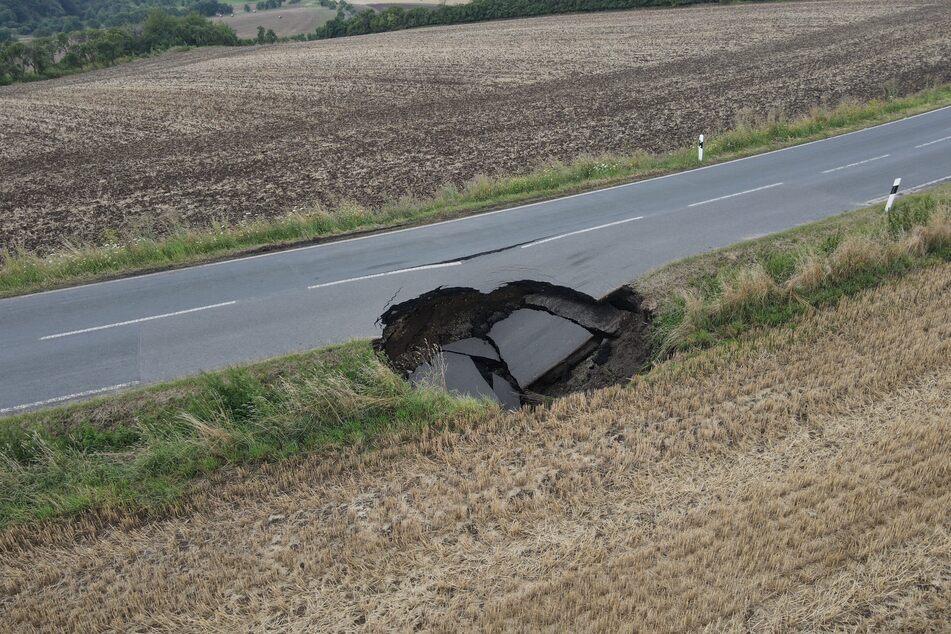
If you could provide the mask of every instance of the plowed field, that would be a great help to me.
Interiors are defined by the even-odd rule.
[[[698,133],[731,127],[739,114],[802,113],[822,102],[907,92],[951,79],[951,14],[945,0],[843,0],[635,11],[517,20],[257,48],[209,49],[170,54],[93,73],[0,89],[0,247],[47,251],[64,243],[103,242],[113,234],[154,235],[178,227],[273,217],[319,205],[332,207],[345,198],[372,205],[405,195],[428,195],[447,183],[461,184],[476,175],[518,172],[544,161],[598,153],[660,150],[689,143]]]
[[[257,11],[253,13],[243,11],[241,7],[235,7],[235,15],[211,18],[214,21],[230,26],[242,38],[256,38],[258,26],[274,30],[276,35],[280,37],[287,37],[311,32],[335,16],[337,11],[321,7],[299,7],[290,6],[279,9]]]

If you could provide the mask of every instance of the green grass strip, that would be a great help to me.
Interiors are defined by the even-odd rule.
[[[369,446],[380,434],[411,433],[496,411],[491,404],[453,397],[442,391],[413,389],[382,362],[367,340],[206,375],[96,401],[0,420],[0,526],[49,519],[95,510],[114,510],[149,516],[164,514],[180,505],[192,481],[228,466],[281,461],[306,453],[348,446]]]

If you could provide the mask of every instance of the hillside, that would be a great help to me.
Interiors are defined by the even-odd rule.
[[[486,176],[524,173],[540,163],[611,154],[626,156],[685,147],[702,131],[712,135],[748,121],[802,116],[825,104],[902,94],[951,80],[951,15],[941,0],[822,0],[811,2],[744,4],[546,17],[414,30],[362,37],[253,48],[206,49],[165,55],[79,76],[0,88],[0,169],[8,186],[0,190],[0,249],[47,253],[65,244],[100,244],[160,236],[187,229],[239,224],[320,210],[331,214],[352,203],[373,208],[457,190]]]

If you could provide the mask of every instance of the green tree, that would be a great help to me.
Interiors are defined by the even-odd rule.
[[[275,43],[278,39],[276,33],[271,29],[265,30],[263,26],[258,26],[256,41],[259,44],[268,44]]]
[[[38,75],[45,73],[55,62],[56,43],[54,39],[50,38],[41,38],[30,41],[26,46],[26,55],[33,72]]]
[[[12,40],[0,45],[0,80],[3,83],[11,83],[19,80],[25,76],[26,72],[27,59],[26,46],[21,42]]]
[[[222,3],[217,0],[193,0],[188,6],[189,10],[197,13],[203,16],[212,16],[218,14],[229,14],[233,11],[231,5]]]
[[[0,85],[27,79],[53,77],[85,68],[111,65],[122,59],[142,55],[176,46],[237,45],[242,43],[231,28],[222,24],[215,24],[195,13],[178,17],[158,10],[151,13],[140,28],[125,26],[106,29],[89,29],[69,34],[59,33],[51,37],[37,38],[25,43],[12,40],[0,42]],[[277,41],[273,31],[266,31],[261,35],[265,42]]]
[[[193,6],[200,12],[211,15],[217,12],[231,12],[231,7],[216,0],[0,0],[0,26],[26,34],[37,36],[51,35],[60,32],[71,32],[90,28],[122,26],[141,23],[151,9],[161,9],[170,14],[181,16],[191,12]]]

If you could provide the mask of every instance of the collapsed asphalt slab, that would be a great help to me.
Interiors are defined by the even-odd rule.
[[[375,346],[387,357],[393,367],[416,385],[433,385],[461,395],[492,399],[509,409],[573,391],[594,389],[625,381],[642,369],[647,357],[646,335],[650,316],[633,290],[624,286],[600,300],[566,287],[531,281],[517,281],[502,286],[487,294],[471,288],[440,288],[389,308],[380,318],[384,333]]]
[[[500,355],[517,384],[527,386],[532,384],[583,347],[589,346],[594,339],[593,333],[569,320],[540,310],[523,308],[515,311],[494,325],[487,336],[498,347]]]

